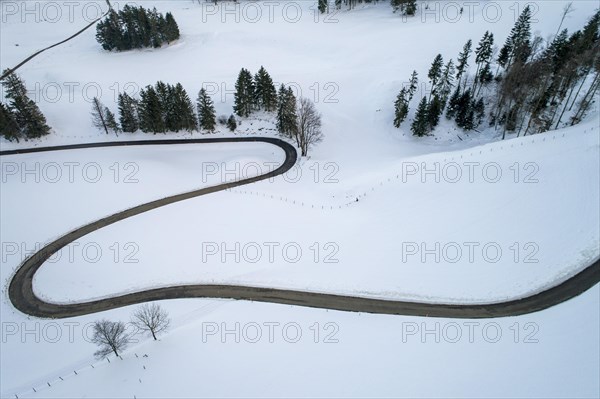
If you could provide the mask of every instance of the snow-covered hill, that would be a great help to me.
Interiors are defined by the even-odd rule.
[[[0,149],[110,140],[164,138],[140,133],[110,138],[91,128],[89,99],[100,89],[103,102],[116,111],[115,90],[135,90],[159,80],[182,84],[193,96],[203,85],[211,90],[219,115],[232,113],[234,81],[241,66],[255,72],[263,64],[277,82],[289,84],[314,100],[323,117],[324,142],[286,176],[158,209],[90,234],[69,252],[43,266],[33,283],[37,294],[54,302],[72,302],[171,284],[223,283],[285,288],[437,303],[487,303],[528,296],[569,278],[600,256],[600,134],[597,110],[579,126],[529,137],[499,141],[500,132],[463,133],[444,121],[432,137],[413,139],[407,127],[393,129],[393,102],[401,85],[414,69],[424,74],[436,53],[455,58],[467,38],[477,40],[489,29],[503,42],[525,2],[481,2],[455,20],[447,3],[430,1],[431,13],[404,21],[384,3],[316,18],[314,2],[224,4],[221,8],[193,1],[151,2],[161,11],[173,11],[183,35],[177,43],[161,49],[107,54],[95,43],[93,30],[39,57],[19,70],[55,132],[38,142],[0,143]],[[359,314],[226,300],[174,300],[161,303],[173,317],[172,329],[157,343],[143,336],[118,359],[94,361],[89,324],[100,318],[128,321],[132,307],[66,320],[36,320],[14,310],[6,295],[6,285],[22,260],[36,247],[74,228],[114,212],[158,198],[271,170],[283,161],[281,151],[262,144],[217,144],[208,146],[96,149],[2,157],[1,205],[2,281],[0,375],[1,397],[231,397],[248,396],[596,397],[600,396],[600,290],[598,286],[571,301],[536,314],[496,320],[471,321]],[[48,5],[23,16],[20,3],[1,2],[0,69],[14,65],[34,51],[67,37],[95,15],[96,6],[62,6],[60,18],[53,18]],[[536,3],[534,29],[545,38],[555,34],[566,1]],[[598,6],[597,2],[579,0],[563,27],[579,29]],[[263,115],[243,122],[235,134],[274,135],[272,122]],[[189,133],[165,137],[192,137]]]

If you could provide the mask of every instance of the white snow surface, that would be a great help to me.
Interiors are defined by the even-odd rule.
[[[491,303],[528,296],[555,285],[583,269],[598,257],[599,181],[592,171],[598,170],[598,130],[587,126],[555,133],[497,143],[463,151],[430,155],[396,161],[385,169],[335,183],[316,184],[305,165],[301,170],[304,178],[295,183],[296,170],[282,177],[160,208],[91,233],[63,251],[40,269],[33,282],[37,294],[53,302],[79,301],[174,284],[236,284],[328,292],[381,298],[450,303]],[[227,153],[227,145],[215,144],[219,150],[214,158],[208,149],[184,148],[173,154],[167,147],[138,160],[136,153],[148,154],[145,148],[121,149],[140,169],[139,181],[123,188],[145,193],[144,187],[159,187],[165,195],[164,187],[173,185],[174,195],[189,183],[240,177],[270,162],[268,148],[262,148],[266,161],[239,158],[232,148],[233,165],[222,164],[217,157]],[[3,202],[10,205],[30,195],[42,185],[13,178],[9,190],[3,190]],[[60,202],[70,187],[80,187],[65,180],[66,190],[59,184],[48,184],[46,200]],[[22,223],[23,231],[5,236],[13,242],[31,242],[28,224]],[[102,149],[84,152],[85,159],[95,159],[114,150]],[[46,155],[59,164],[69,151]],[[44,219],[43,212],[31,212],[29,216],[40,224]],[[67,202],[58,214],[73,212],[75,204]],[[117,202],[127,191],[114,190],[111,201]],[[193,165],[199,159],[215,159],[214,164]],[[422,171],[439,169],[439,177]],[[189,168],[182,174],[170,168]],[[315,204],[319,192],[325,199]],[[120,254],[113,249],[115,244],[123,250]],[[82,196],[81,204],[90,205]],[[102,189],[91,184],[90,190]]]
[[[314,2],[283,2],[274,4],[272,21],[267,3],[222,4],[239,17],[194,1],[147,2],[142,4],[173,13],[183,34],[178,42],[160,49],[107,54],[94,40],[94,29],[42,55],[19,70],[54,130],[46,139],[22,143],[0,142],[0,149],[118,140],[229,136],[222,128],[216,135],[187,134],[106,136],[90,127],[89,98],[99,86],[103,102],[116,112],[115,89],[134,89],[160,81],[183,84],[193,99],[202,85],[212,88],[218,114],[231,114],[233,84],[241,66],[255,72],[263,64],[278,83],[290,84],[315,101],[323,117],[325,140],[285,176],[157,209],[94,232],[42,267],[34,280],[35,293],[54,303],[76,302],[175,284],[240,284],[433,303],[493,303],[532,295],[568,279],[600,256],[600,134],[597,109],[579,126],[538,135],[499,141],[502,132],[491,129],[465,134],[444,121],[432,137],[412,138],[406,121],[400,130],[392,127],[393,100],[414,68],[423,82],[432,57],[455,58],[468,38],[476,42],[489,29],[502,45],[525,2],[482,2],[457,21],[450,20],[452,10],[441,2],[428,2],[441,12],[403,21],[385,4],[362,6],[315,21]],[[534,315],[476,322],[474,337],[469,340],[469,321],[358,314],[226,300],[177,300],[161,302],[173,318],[172,329],[157,342],[141,336],[119,359],[93,360],[94,345],[87,341],[89,323],[100,318],[128,321],[132,307],[62,321],[38,320],[15,311],[6,295],[6,286],[21,261],[35,248],[87,223],[141,203],[271,170],[284,160],[279,148],[259,143],[221,144],[90,149],[2,157],[1,205],[2,269],[0,388],[1,397],[171,397],[390,396],[411,397],[600,397],[600,291],[597,287],[568,302]],[[58,23],[7,13],[8,2],[3,2],[0,29],[0,70],[12,66],[36,50],[68,37],[86,23],[77,5],[71,22],[65,5]],[[547,39],[555,33],[566,1],[536,2],[533,29]],[[235,135],[275,136],[271,116],[262,114],[242,122]],[[563,26],[572,30],[581,28],[598,3],[579,0]],[[284,333],[282,327],[296,322],[303,334],[296,344]],[[39,166],[41,181],[20,172],[34,169]],[[421,252],[439,246],[440,259]],[[270,323],[278,323],[272,343],[268,337]],[[497,6],[503,11],[497,21],[489,20]],[[297,6],[302,12],[298,22],[290,22]],[[233,330],[240,325],[238,334],[221,335],[224,329]],[[54,183],[54,165],[59,164],[60,178]],[[256,325],[262,338],[252,344]],[[74,165],[73,180],[67,175],[68,164]],[[98,182],[93,182],[95,169],[103,172]],[[456,327],[462,337],[452,344]],[[263,13],[252,23],[255,8]],[[17,175],[4,173],[15,166]],[[456,263],[456,247],[463,251]],[[76,82],[72,97],[67,88]],[[215,336],[206,332],[217,325]],[[407,334],[416,325],[417,335]]]

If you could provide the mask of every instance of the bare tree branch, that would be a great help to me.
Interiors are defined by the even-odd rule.
[[[297,128],[295,132],[296,140],[301,150],[303,156],[307,156],[309,148],[322,141],[323,137],[321,129],[321,116],[316,109],[313,102],[307,98],[301,97],[299,103],[297,121]]]
[[[170,321],[168,313],[157,304],[144,304],[134,312],[133,317],[132,324],[139,329],[143,331],[149,331],[155,340],[157,340],[157,334],[165,331],[169,328]]]
[[[94,334],[92,338],[92,342],[100,346],[100,348],[95,354],[96,357],[102,358],[112,352],[117,356],[119,356],[119,351],[123,350],[129,344],[130,340],[125,331],[126,328],[124,322],[113,322],[105,319],[94,322]]]

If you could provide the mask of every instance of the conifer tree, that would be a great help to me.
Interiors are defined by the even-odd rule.
[[[418,86],[418,74],[416,70],[411,74],[411,76],[409,82],[409,87],[407,93],[408,96],[407,99],[409,103],[413,98],[417,90]]]
[[[199,93],[197,103],[199,118],[199,125],[201,129],[211,132],[214,132],[216,124],[216,116],[214,106],[212,100],[203,87]]]
[[[427,115],[428,119],[428,131],[432,131],[438,126],[439,122],[440,116],[443,111],[442,103],[439,97],[436,94],[428,105]]]
[[[120,51],[141,47],[141,42],[138,38],[139,34],[137,26],[137,22],[133,17],[131,12],[129,11],[132,7],[128,5],[125,5],[122,11],[119,12],[119,20],[121,24],[122,33],[120,38],[120,42],[118,45],[113,42],[113,47]],[[97,35],[97,39],[100,43],[102,39]]]
[[[460,88],[462,81],[463,77],[467,71],[469,66],[469,59],[472,52],[472,40],[469,39],[466,44],[465,44],[461,53],[459,53],[458,59],[458,63],[456,69],[456,79],[458,80],[457,87]]]
[[[97,24],[96,40],[102,45],[103,49],[110,51],[116,48],[119,49],[124,46],[124,34],[122,25],[118,14],[112,8],[107,17],[102,21]]]
[[[131,97],[126,93],[119,93],[118,99],[119,119],[121,126],[123,132],[131,133],[136,132],[139,128],[139,122],[137,114],[137,101]]]
[[[397,97],[395,104],[395,113],[394,126],[398,129],[408,115],[410,103],[415,94],[418,87],[418,75],[416,71],[413,71],[409,80],[408,87],[403,87]]]
[[[288,87],[287,89],[285,113],[286,114],[285,121],[286,131],[292,135],[296,135],[298,126],[297,122],[298,118],[297,105],[297,99],[291,87]]]
[[[512,40],[514,61],[525,63],[529,57],[532,51],[531,36],[531,19],[532,17],[531,8],[528,4],[521,14],[516,24],[515,34]]]
[[[9,73],[2,82],[2,84],[6,91],[5,97],[9,100],[8,109],[10,110],[19,129],[18,137],[24,137],[28,139],[39,138],[50,133],[50,128],[47,124],[46,119],[36,103],[28,97],[25,85],[21,78],[13,73]]]
[[[160,106],[160,110],[159,114],[162,120],[166,132],[167,131],[178,131],[179,129],[175,112],[173,100],[173,89],[170,84],[166,84],[159,80],[155,85],[154,90],[158,98]]]
[[[160,81],[155,84],[155,89],[160,101],[162,118],[167,132],[177,132],[183,130],[182,119],[181,120],[182,105],[180,100],[175,93],[175,87],[170,84],[166,84]]]
[[[255,102],[255,89],[252,75],[249,71],[242,67],[235,85],[236,91],[234,97],[234,110],[237,115],[241,117],[247,117],[252,113]]]
[[[108,129],[116,134],[120,131],[120,128],[117,122],[114,114],[109,108],[105,107],[105,111],[104,109],[105,115],[106,125]]]
[[[577,50],[589,49],[591,45],[592,45],[600,39],[599,35],[600,23],[600,10],[597,10],[593,16],[589,20],[584,27],[582,31],[582,35],[580,43]]]
[[[402,88],[396,99],[395,104],[395,112],[394,127],[399,128],[408,115],[409,110],[408,91],[406,88]]]
[[[474,106],[472,98],[471,90],[467,89],[460,97],[457,104],[456,115],[456,124],[463,129],[468,131],[474,129]]]
[[[493,74],[491,68],[491,64],[487,62],[479,72],[479,74],[477,77],[478,86],[477,97],[481,91],[481,88],[489,83],[493,80]]]
[[[328,0],[318,0],[318,9],[321,14],[325,13],[327,9],[327,6]]]
[[[509,61],[511,57],[512,48],[511,37],[509,36],[506,41],[502,48],[500,49],[497,60],[499,66],[503,67],[503,68],[507,69],[509,65]]]
[[[179,128],[177,131],[181,130],[185,130],[189,132],[192,132],[198,129],[198,123],[194,106],[186,91],[180,83],[177,83],[173,89],[174,112],[176,113],[177,119],[177,124]]]
[[[417,8],[417,0],[391,0],[391,4],[395,12],[400,10],[401,15],[406,15],[411,16],[415,15]]]
[[[473,128],[477,128],[483,121],[485,117],[485,104],[483,98],[479,98],[477,102],[474,105],[473,111],[474,113],[474,121]]]
[[[430,81],[431,87],[432,89],[429,98],[435,94],[436,94],[436,90],[438,83],[441,78],[442,74],[442,70],[444,63],[442,55],[438,54],[434,60],[432,64],[428,73],[428,77]]]
[[[406,7],[405,10],[406,15],[410,16],[414,16],[416,14],[417,8],[417,0],[405,0]]]
[[[150,41],[150,45],[155,48],[159,48],[162,44],[165,39],[165,34],[164,30],[166,26],[166,22],[162,14],[159,14],[155,7],[151,10],[148,10],[147,14],[148,18],[148,26],[147,31],[148,37]]]
[[[488,31],[486,31],[478,46],[475,51],[476,57],[476,63],[477,67],[472,92],[476,96],[479,91],[477,89],[479,83],[485,83],[491,81],[491,69],[490,64],[492,59],[493,53],[494,38],[493,34]]]
[[[285,132],[285,126],[284,122],[285,116],[285,107],[287,100],[287,90],[284,84],[281,85],[278,91],[278,102],[277,121],[276,125],[281,135],[286,136]]]
[[[178,25],[173,16],[171,12],[167,12],[165,16],[165,20],[164,37],[166,42],[169,43],[176,40],[180,38],[180,31]]]
[[[450,59],[443,69],[435,91],[438,102],[437,106],[440,107],[438,115],[438,119],[440,113],[445,109],[447,101],[454,86],[454,82],[455,68],[454,63],[452,59]]]
[[[427,135],[429,126],[428,104],[427,100],[424,96],[420,102],[413,122],[411,128],[413,135],[421,137]]]
[[[504,45],[501,49],[497,60],[500,66],[501,66],[506,70],[510,69],[514,62],[519,61],[523,63],[526,62],[531,52],[531,9],[529,5],[527,5],[519,17]]]
[[[0,136],[4,138],[9,141],[15,141],[19,142],[20,134],[20,130],[17,124],[14,113],[7,107],[4,103],[0,102]]]
[[[148,86],[140,91],[140,100],[138,106],[138,111],[140,126],[141,130],[147,133],[162,133],[166,132],[166,127],[163,118],[163,108],[159,97],[154,87]]]
[[[261,66],[254,79],[255,84],[254,85],[255,89],[254,94],[254,105],[256,109],[262,109],[268,112],[276,111],[277,107],[277,92],[274,86],[272,78],[263,66]]]
[[[572,110],[590,73],[591,73],[594,68],[594,64],[598,59],[598,43],[600,40],[599,34],[600,26],[600,10],[598,10],[592,17],[585,26],[582,32],[581,37],[574,49],[573,52],[580,55],[581,63],[581,83],[578,88],[573,100],[569,108],[569,112]]]
[[[232,113],[228,119],[227,122],[227,126],[230,131],[233,132],[237,129],[237,122],[235,117]]]
[[[550,61],[552,66],[552,73],[557,74],[567,61],[567,56],[570,52],[568,29],[564,29],[563,31],[558,34],[544,52],[542,57]]]
[[[456,116],[457,111],[461,95],[461,89],[458,85],[449,100],[448,103],[446,114],[446,118],[449,120],[454,119]]]
[[[144,9],[142,6],[138,8],[134,8],[134,13],[136,14],[137,24],[139,30],[138,37],[138,48],[145,48],[153,46],[153,38],[157,36],[152,34],[152,23],[149,16],[149,10]]]
[[[259,70],[254,76],[253,80],[254,84],[253,101],[253,109],[258,110],[262,110],[262,91],[263,87],[262,82],[265,70],[262,66]]]
[[[265,75],[262,82],[262,105],[265,111],[272,112],[277,110],[277,92],[272,79],[270,75],[265,71]]]
[[[294,137],[297,125],[297,113],[296,98],[291,88],[287,88],[282,84],[279,90],[278,97],[277,127],[277,128],[282,136],[290,138]]]

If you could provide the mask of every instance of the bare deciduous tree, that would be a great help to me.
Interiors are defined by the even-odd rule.
[[[564,22],[568,15],[569,15],[575,11],[575,9],[573,5],[573,2],[569,2],[568,4],[564,6],[561,21],[558,28],[555,36],[557,36],[560,32]]]
[[[299,103],[297,119],[296,140],[301,150],[303,156],[307,156],[309,148],[315,144],[319,143],[324,138],[321,129],[321,116],[315,107],[313,102],[307,98],[301,97]]]
[[[92,342],[100,346],[100,349],[94,355],[101,358],[112,352],[117,356],[119,356],[119,351],[124,350],[130,341],[128,334],[126,334],[126,328],[124,322],[113,322],[105,319],[94,322],[94,334],[92,338]]]
[[[133,315],[132,325],[143,331],[149,331],[155,340],[157,340],[157,334],[164,331],[169,327],[170,321],[168,313],[157,304],[144,304],[135,311]]]

